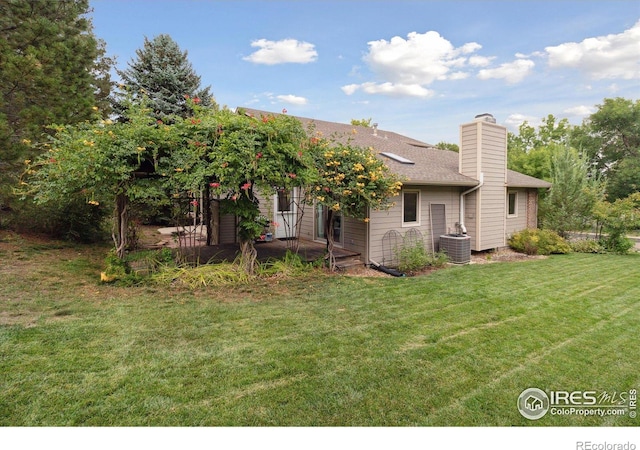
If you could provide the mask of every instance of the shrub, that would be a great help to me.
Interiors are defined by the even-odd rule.
[[[600,241],[595,240],[591,239],[579,239],[568,242],[573,252],[582,253],[604,253],[607,251],[603,246]]]
[[[115,248],[111,250],[105,259],[105,268],[101,275],[101,281],[109,283],[116,282],[122,285],[133,285],[138,284],[144,281],[145,277],[153,275],[176,267],[175,258],[172,249],[168,248],[164,248],[159,250],[152,250],[138,251],[127,254],[124,259],[118,258]]]
[[[445,266],[449,261],[449,257],[448,256],[444,251],[440,251],[430,255],[431,260],[429,265],[436,268],[440,268]]]
[[[603,248],[607,251],[619,254],[624,254],[628,253],[635,246],[634,241],[628,238],[623,234],[616,232],[612,232],[607,235],[602,237],[599,242]]]
[[[448,261],[448,256],[443,252],[439,252],[432,254],[428,253],[422,241],[419,241],[412,245],[403,245],[398,254],[399,264],[398,269],[403,272],[411,272],[421,270],[427,267],[432,267],[439,268],[444,266]]]
[[[257,275],[260,277],[285,276],[299,276],[309,271],[313,265],[305,263],[299,255],[288,250],[287,251],[283,259],[273,258],[259,264],[257,270]]]
[[[550,230],[532,229],[527,229],[513,234],[508,241],[510,247],[517,251],[531,255],[565,254],[571,252],[571,248],[567,242],[556,233]]]
[[[86,243],[92,243],[104,241],[108,236],[106,229],[108,211],[102,205],[98,206],[89,205],[84,198],[68,198],[65,202],[54,202],[38,205],[25,202],[12,215],[8,221],[8,226],[16,230],[27,231],[46,234],[52,237],[72,241]]]
[[[130,275],[131,271],[128,262],[118,257],[115,250],[111,250],[105,259],[105,270],[101,274],[101,281],[109,283],[126,279]]]
[[[628,252],[634,247],[634,242],[626,237],[629,231],[637,227],[640,222],[640,192],[631,195],[623,199],[619,199],[612,203],[606,202],[601,202],[597,204],[595,211],[595,216],[602,226],[602,234],[601,243],[607,251],[623,254]]]
[[[403,272],[420,270],[428,266],[430,261],[430,258],[421,240],[414,245],[408,245],[410,246],[403,245],[400,249],[398,253],[399,264],[398,269]]]
[[[247,283],[251,281],[252,277],[244,271],[242,265],[235,262],[221,262],[223,263],[201,265],[196,267],[190,267],[186,266],[180,267],[167,268],[151,275],[150,282],[160,285],[170,285],[195,289],[199,287],[221,287],[230,285]]]

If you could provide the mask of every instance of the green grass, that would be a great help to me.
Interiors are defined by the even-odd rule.
[[[546,416],[537,422],[522,418],[515,405],[522,389],[622,391],[640,387],[637,354],[640,343],[640,255],[564,255],[536,261],[455,267],[414,278],[367,278],[325,275],[317,272],[292,278],[280,277],[245,285],[192,290],[161,287],[116,287],[97,283],[106,249],[9,242],[0,243],[0,426],[118,425],[213,426],[224,425],[399,425],[634,426],[638,419]]]

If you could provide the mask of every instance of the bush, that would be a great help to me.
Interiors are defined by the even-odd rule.
[[[144,281],[145,277],[176,267],[175,258],[172,249],[168,248],[164,248],[159,250],[152,250],[138,251],[127,254],[124,260],[118,257],[116,252],[113,248],[105,259],[105,268],[101,275],[101,281],[109,283],[116,282],[122,285],[134,285]]]
[[[399,261],[398,270],[405,272],[412,272],[424,269],[428,267],[432,267],[439,268],[444,266],[448,261],[448,256],[443,252],[438,252],[430,255],[425,248],[422,241],[419,241],[413,245],[405,245],[399,250],[398,255]]]
[[[527,229],[516,233],[511,236],[508,242],[509,246],[515,250],[530,255],[538,255],[563,254],[571,252],[571,248],[567,242],[556,233],[550,230],[532,229]]]
[[[603,246],[600,241],[595,240],[591,239],[579,239],[568,242],[573,252],[582,253],[604,253],[607,251]]]
[[[403,272],[420,270],[428,266],[430,261],[430,257],[421,241],[411,246],[402,246],[398,253],[399,264],[398,269]]]
[[[131,271],[128,262],[119,258],[114,250],[111,250],[105,259],[105,270],[101,274],[101,281],[109,283],[127,279],[130,275]]]
[[[65,203],[50,203],[39,205],[26,202],[14,211],[5,226],[10,227],[17,231],[26,231],[46,234],[54,238],[85,243],[92,243],[104,241],[108,236],[106,229],[107,219],[109,212],[102,205],[98,206],[89,205],[84,198],[71,198]]]
[[[635,244],[632,240],[628,238],[623,234],[612,231],[610,234],[601,238],[600,243],[607,251],[619,254],[624,254],[628,253],[633,248]]]
[[[288,250],[287,251],[283,259],[273,258],[258,264],[257,273],[258,277],[289,276],[298,276],[310,271],[313,265],[305,263],[299,255]]]

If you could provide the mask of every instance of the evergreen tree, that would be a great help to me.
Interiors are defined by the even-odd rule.
[[[197,98],[202,106],[215,106],[209,87],[201,88],[201,78],[196,74],[187,58],[187,51],[182,52],[177,43],[168,35],[162,34],[150,40],[145,37],[144,46],[136,51],[137,58],[130,61],[128,69],[118,72],[122,80],[122,87],[135,98],[148,97],[156,118],[165,121],[170,121],[172,116],[178,115],[184,118],[192,113],[186,98]]]
[[[47,125],[54,123],[72,124],[84,121],[96,114],[95,107],[104,115],[108,114],[110,86],[109,69],[112,63],[105,55],[105,45],[94,36],[91,22],[87,15],[90,11],[88,0],[62,0],[54,1],[32,0],[1,0],[0,6],[0,209],[7,209],[11,201],[11,184],[15,182],[16,174],[22,170],[22,161],[35,157],[33,143],[42,142]]]

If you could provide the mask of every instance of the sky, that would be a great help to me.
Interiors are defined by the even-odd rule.
[[[537,127],[549,113],[578,125],[607,98],[622,97],[634,100],[640,99],[640,1],[613,0],[549,1],[415,1],[394,0],[358,1],[132,0],[90,0],[95,35],[106,42],[107,54],[117,58],[117,69],[126,69],[145,39],[168,33],[186,53],[203,86],[210,86],[217,102],[230,108],[247,107],[348,124],[353,119],[371,119],[382,130],[392,131],[433,144],[441,142],[459,143],[459,125],[471,121],[477,114],[490,113],[513,133],[524,120]]]

